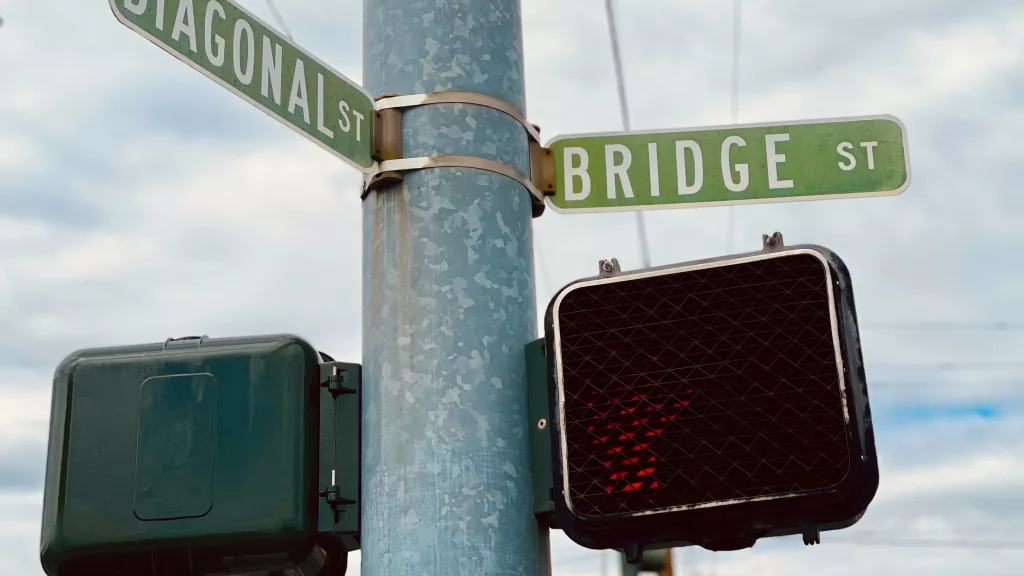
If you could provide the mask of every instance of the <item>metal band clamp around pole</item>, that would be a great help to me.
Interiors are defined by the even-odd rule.
[[[374,127],[374,149],[377,162],[376,170],[367,175],[361,197],[364,201],[369,193],[384,185],[401,181],[403,172],[436,168],[465,168],[482,170],[503,175],[516,181],[528,190],[531,196],[534,217],[538,217],[545,211],[544,195],[554,193],[554,165],[551,150],[541,147],[539,128],[529,123],[521,113],[511,104],[487,95],[465,92],[450,91],[404,96],[384,95],[376,99],[377,112]],[[402,124],[401,109],[423,106],[431,104],[467,104],[487,107],[504,113],[519,122],[528,134],[531,178],[527,178],[517,170],[501,162],[473,156],[455,155],[444,155],[433,157],[402,158]]]
[[[502,175],[514,180],[524,187],[531,194],[534,217],[538,217],[544,210],[544,194],[527,178],[518,171],[504,163],[489,159],[471,156],[451,155],[442,155],[433,157],[422,157],[380,161],[376,172],[368,175],[362,196],[363,201],[374,190],[381,185],[392,182],[399,179],[402,172],[435,168],[465,168],[483,170]]]
[[[426,94],[417,94],[401,96],[387,96],[376,99],[376,110],[399,109],[416,107],[433,104],[468,104],[486,107],[502,112],[516,120],[524,127],[531,139],[535,142],[540,142],[540,132],[538,127],[528,122],[523,114],[515,106],[497,98],[477,93],[454,91],[442,91]]]

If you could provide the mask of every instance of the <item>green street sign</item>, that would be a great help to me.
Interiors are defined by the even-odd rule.
[[[556,194],[549,199],[555,211],[566,213],[638,210],[891,195],[902,193],[910,184],[910,169],[905,126],[893,116],[857,118],[645,132],[564,136],[549,143],[555,159]]]
[[[227,0],[108,0],[119,21],[185,63],[363,172],[369,172],[375,164],[371,156],[371,133],[374,110],[372,98],[360,86],[293,44],[243,8]]]

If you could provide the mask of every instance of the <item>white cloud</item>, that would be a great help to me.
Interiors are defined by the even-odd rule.
[[[39,482],[47,431],[52,370],[65,354],[85,346],[146,342],[198,332],[217,336],[289,331],[304,335],[340,359],[359,360],[361,233],[358,174],[117,24],[105,2],[0,2],[0,263],[0,470],[21,484],[6,489],[0,476],[0,564],[20,574],[38,574]],[[894,112],[909,124],[916,184],[898,198],[737,208],[737,247],[757,250],[761,233],[781,229],[789,242],[816,242],[834,248],[848,261],[854,277],[861,321],[1022,319],[1024,202],[1016,192],[1024,126],[1024,9],[1008,0],[831,3],[775,0],[745,4],[740,118],[745,122]],[[811,549],[790,538],[734,554],[686,553],[703,573],[732,574],[899,574],[912,570],[940,574],[1008,574],[1020,552],[867,548],[838,543],[846,535],[907,532],[941,537],[1007,538],[1024,528],[1024,471],[1020,371],[935,372],[882,365],[903,362],[1015,360],[1024,341],[1019,333],[905,334],[864,329],[865,350],[875,409],[916,404],[992,403],[1011,414],[1000,419],[885,423],[877,438],[884,466],[880,493],[862,524]],[[617,4],[634,127],[659,128],[729,122],[731,2],[647,0]],[[620,129],[603,8],[594,0],[524,1],[526,64],[530,116],[548,136]],[[639,264],[634,215],[559,216],[550,212],[535,223],[540,314],[554,291],[575,278],[594,274],[598,258],[617,257],[627,269]],[[298,42],[352,78],[360,78],[361,16],[358,2],[278,1]],[[724,209],[654,213],[647,218],[656,265],[716,255],[726,248]],[[597,559],[555,532],[553,554],[558,574],[597,574]],[[242,3],[270,22],[264,2],[247,0]]]
[[[46,436],[48,430],[51,393],[49,389],[35,386],[28,387],[23,384],[38,381],[39,375],[33,374],[13,374],[4,370],[0,375],[0,443],[16,440],[31,439],[35,440]]]
[[[11,175],[17,175],[39,169],[42,164],[43,154],[36,142],[26,138],[4,137],[0,139],[0,172]]]
[[[10,574],[42,576],[43,572],[40,567],[39,556],[40,520],[42,516],[42,495],[38,492],[18,492],[0,491],[0,539],[4,544],[0,551],[0,555],[5,571]]]
[[[936,466],[926,466],[890,475],[885,478],[885,489],[881,494],[886,498],[895,498],[911,496],[933,495],[978,488],[993,489],[1021,487],[1024,483],[1024,460],[1013,454],[984,454],[976,457],[959,459]]]

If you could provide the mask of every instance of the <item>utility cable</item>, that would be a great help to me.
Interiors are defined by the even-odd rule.
[[[823,541],[823,545],[847,545],[873,547],[961,550],[991,550],[1024,551],[1024,540],[993,539],[989,540],[973,539],[890,536],[880,533],[867,533],[844,535],[840,533]],[[690,554],[691,550],[684,549],[682,565],[690,572],[699,576],[695,560]],[[559,564],[574,565],[587,561],[594,561],[593,553],[573,556],[564,560]]]
[[[867,363],[868,369],[903,369],[947,372],[968,371],[973,370],[984,371],[988,370],[997,371],[1024,371],[1024,362],[968,361],[938,361],[936,362],[922,362],[918,363],[908,362],[893,362]]]
[[[578,554],[562,559],[554,559],[557,560],[556,564],[567,565],[576,565],[585,562],[591,562],[597,559],[594,552],[586,552],[588,553]]]
[[[954,539],[893,537],[869,535],[853,535],[828,539],[827,544],[836,544],[881,547],[908,548],[928,548],[974,550],[1024,550],[1024,540],[972,540]]]
[[[739,116],[740,59],[741,51],[742,16],[742,0],[734,0],[733,13],[733,46],[730,94],[730,112],[732,124],[737,124]],[[726,213],[726,254],[732,254],[734,250],[735,207],[729,206]]]
[[[266,3],[271,12],[273,18],[284,34],[289,40],[293,39],[292,34],[277,8],[274,0],[266,0]]]
[[[960,322],[950,321],[946,322],[936,321],[915,322],[911,321],[895,321],[893,322],[877,322],[862,326],[862,330],[881,331],[944,331],[965,332],[969,331],[992,332],[1003,332],[1024,331],[1024,322],[1003,321]]]
[[[623,128],[627,132],[631,130],[631,126],[619,41],[613,4],[613,0],[605,0],[605,6],[608,23],[613,62],[615,72],[621,119]],[[648,269],[651,265],[648,238],[644,213],[638,209],[636,216],[640,245],[642,267]]]

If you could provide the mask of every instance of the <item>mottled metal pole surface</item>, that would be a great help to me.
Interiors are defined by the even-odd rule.
[[[403,184],[371,194],[363,203],[364,275],[364,407],[362,565],[364,576],[520,575],[546,573],[546,532],[540,532],[532,510],[523,346],[536,335],[535,294],[533,278],[531,205],[528,193],[513,180],[488,172],[465,169],[436,169],[407,173]],[[455,90],[488,94],[524,109],[524,94],[520,8],[517,0],[364,0],[364,84],[373,96]],[[486,107],[435,104],[404,113],[404,156],[408,157],[455,154],[496,159],[529,174],[528,143],[524,129],[512,118]]]

